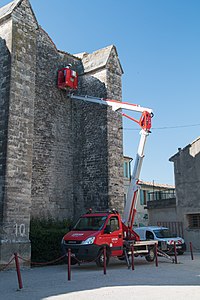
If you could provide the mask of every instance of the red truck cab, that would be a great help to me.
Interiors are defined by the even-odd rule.
[[[107,264],[110,256],[117,256],[119,257],[123,255],[123,230],[122,226],[121,217],[119,213],[115,211],[110,212],[106,212],[88,213],[81,216],[75,225],[72,230],[65,235],[62,240],[62,246],[63,252],[67,254],[69,248],[71,249],[72,259],[72,265],[78,262],[87,261],[96,261],[98,266],[103,266],[103,249],[106,245]]]

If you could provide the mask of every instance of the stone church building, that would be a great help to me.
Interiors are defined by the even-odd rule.
[[[72,100],[67,92],[57,88],[57,71],[70,63],[73,70],[77,71],[79,77],[77,94],[114,99],[121,101],[121,76],[123,72],[115,46],[108,46],[91,54],[85,53],[74,55],[58,50],[49,36],[39,25],[28,0],[16,0],[0,9],[0,264],[5,264],[16,251],[26,258],[30,258],[29,224],[32,217],[61,219],[75,218],[92,206],[96,211],[114,207],[121,212],[123,203],[123,156],[122,133],[122,119],[120,115],[112,111],[110,107],[78,100]]]

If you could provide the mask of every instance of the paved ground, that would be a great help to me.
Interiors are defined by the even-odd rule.
[[[16,272],[12,270],[0,272],[0,299],[5,300],[37,300],[42,299],[47,300],[87,300],[105,300],[109,299],[124,300],[136,299],[149,300],[149,299],[160,300],[175,300],[190,299],[195,300],[200,299],[200,254],[194,254],[194,260],[192,261],[189,254],[178,256],[178,264],[174,264],[162,258],[159,258],[159,265],[157,268],[154,263],[149,263],[143,258],[135,258],[135,270],[128,269],[125,263],[115,259],[111,260],[110,264],[107,269],[107,273],[105,276],[102,269],[97,268],[95,264],[87,264],[72,267],[71,281],[68,281],[67,265],[52,266],[28,269],[21,270],[23,282],[23,290],[17,291],[18,285]]]

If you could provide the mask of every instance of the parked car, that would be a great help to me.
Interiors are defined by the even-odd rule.
[[[134,231],[139,235],[141,240],[154,240],[158,241],[158,248],[163,251],[167,253],[173,253],[174,249],[174,242],[176,242],[176,247],[178,255],[179,254],[183,254],[186,250],[186,245],[184,240],[182,237],[178,237],[172,233],[171,232],[168,227],[149,226],[147,227],[142,227],[134,228]]]

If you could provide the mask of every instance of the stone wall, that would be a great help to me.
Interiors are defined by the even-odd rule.
[[[123,180],[124,176],[123,165],[123,129],[121,113],[120,110],[118,113],[108,110],[108,117],[107,115],[108,123],[108,161],[109,183],[109,206],[110,206],[116,209],[121,213],[123,212],[124,202],[124,187]],[[113,47],[110,54],[107,64],[107,69],[108,69],[106,81],[107,97],[113,99],[121,101],[122,99],[121,79],[122,71],[120,63],[116,58],[117,52],[115,47]]]
[[[71,62],[75,68],[77,64],[80,64],[80,60],[76,59],[69,55],[58,52],[55,46],[47,34],[40,28],[37,34],[37,45],[36,78],[35,85],[36,89],[35,96],[34,119],[33,173],[32,188],[32,206],[31,213],[33,217],[40,217],[60,219],[73,217],[73,149],[72,142],[73,138],[72,119],[72,105],[71,101],[67,96],[66,91],[58,90],[57,85],[57,70]]]
[[[196,200],[200,198],[200,192],[199,188],[200,180],[200,171],[199,167],[200,163],[200,138],[199,138],[191,144],[182,149],[179,149],[179,152],[173,157],[169,160],[174,162],[174,170],[176,187],[177,201],[177,206],[182,207],[191,208],[192,211],[195,207],[196,208],[200,209],[200,202]]]
[[[90,208],[96,210],[101,210],[108,209],[109,206],[108,201],[108,156],[107,139],[106,112],[107,108],[103,106],[102,107],[97,104],[85,103],[78,104],[80,103],[73,103],[73,115],[74,137],[74,158],[73,169],[74,191],[74,209],[75,217],[79,216],[81,211],[82,213]]]
[[[9,105],[9,98],[10,80],[11,62],[10,53],[6,45],[5,41],[1,38],[0,39],[0,71],[1,69],[0,76],[0,222],[2,225],[3,217],[3,212],[4,202],[3,202],[5,194],[5,182],[6,164],[6,160],[7,138],[8,115]]]
[[[5,38],[12,36],[12,43],[7,38],[8,48],[11,44],[11,71],[9,97],[9,107],[7,129],[7,136],[3,136],[7,140],[6,151],[6,165],[4,189],[3,212],[1,243],[1,256],[8,259],[13,251],[21,251],[25,257],[30,258],[29,228],[30,218],[31,194],[32,166],[33,125],[34,112],[35,82],[36,42],[36,36],[35,31],[37,27],[37,23],[33,15],[28,2],[24,0],[19,8],[17,6],[12,16],[12,22],[8,22],[7,27],[7,31],[13,34],[8,34]],[[4,26],[3,33],[6,31]]]
[[[43,30],[39,29],[37,40],[36,86],[35,101],[34,149],[33,160],[32,199],[32,217],[40,216],[58,218],[75,218],[91,207],[98,210],[114,207],[121,209],[123,202],[123,183],[119,176],[123,179],[122,144],[122,125],[121,115],[117,115],[107,107],[78,100],[71,100],[65,91],[57,89],[56,81],[58,69],[70,63],[79,74],[79,85],[78,94],[107,98],[107,90],[105,86],[107,76],[111,77],[111,70],[101,71],[101,80],[97,79],[100,71],[93,70],[92,75],[84,74],[81,60],[64,52],[59,52],[49,37]],[[118,89],[121,90],[121,81]],[[117,99],[120,99],[120,92]],[[115,87],[113,91],[117,92]],[[116,60],[116,57],[111,59]]]
[[[12,31],[7,29],[12,27],[12,20],[0,20],[0,226],[3,227],[3,219],[5,208],[4,210],[5,205],[4,201],[5,193],[5,184],[6,166],[7,144],[8,123],[9,107],[10,78],[11,74],[11,56],[10,52],[12,44]],[[2,235],[4,230],[0,230],[0,240],[3,239]]]
[[[108,106],[105,122],[103,127],[104,129],[104,146],[100,152],[101,162],[98,168],[102,169],[102,163],[104,158],[105,166],[107,169],[106,173],[107,187],[107,191],[102,193],[104,198],[107,192],[108,194],[105,201],[101,201],[101,203],[105,203],[105,207],[114,208],[122,212],[124,204],[123,166],[123,140],[122,117],[120,112],[113,112],[111,108]],[[84,70],[86,73],[84,76],[84,82],[89,83],[92,77],[92,82],[96,82],[94,90],[88,89],[88,95],[111,99],[122,101],[121,77],[123,73],[118,57],[118,56],[115,46],[110,46],[90,54],[83,53],[82,58]],[[98,126],[99,121],[95,118],[96,125]],[[83,83],[83,89],[86,86]],[[99,128],[101,129],[102,125],[100,124]],[[104,61],[106,61],[106,65],[104,65]],[[100,85],[100,82],[105,84]],[[84,89],[80,92],[85,92]],[[102,118],[99,114],[100,120]],[[105,145],[107,145],[107,150],[105,146]]]

